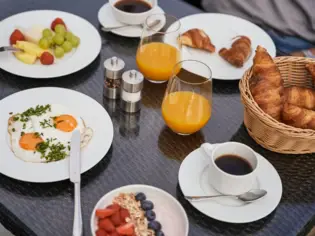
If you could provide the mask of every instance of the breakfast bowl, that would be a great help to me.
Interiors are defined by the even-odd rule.
[[[180,236],[188,236],[189,226],[187,214],[178,201],[168,193],[160,189],[151,186],[143,185],[127,185],[111,191],[102,197],[98,202],[93,210],[91,217],[91,231],[93,236],[96,236],[102,233],[111,233],[116,232],[120,235],[145,235],[152,236],[157,235]]]
[[[144,23],[145,19],[154,12],[156,7],[157,7],[157,0],[135,0],[131,1],[129,0],[109,0],[110,5],[112,9],[113,14],[116,19],[122,23],[130,25],[139,25],[143,23]]]

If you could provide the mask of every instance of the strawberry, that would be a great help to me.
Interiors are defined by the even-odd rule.
[[[40,60],[41,64],[46,65],[50,65],[54,63],[54,57],[51,53],[47,52],[43,52],[40,58]]]
[[[99,228],[104,229],[105,231],[110,233],[111,232],[115,231],[115,228],[112,222],[107,218],[103,219],[101,219],[98,224]]]
[[[121,208],[120,210],[120,214],[121,220],[124,224],[126,222],[126,218],[130,218],[130,214],[128,210],[124,208]]]
[[[103,229],[99,229],[95,232],[96,236],[108,236],[107,232]]]
[[[25,39],[25,38],[21,31],[17,29],[11,34],[10,39],[10,44],[12,45],[16,44],[17,41],[24,41]]]
[[[108,209],[109,208],[105,209],[97,209],[96,212],[96,216],[100,218],[105,218],[110,216],[114,214],[115,212],[116,211],[112,209]]]
[[[110,205],[105,208],[110,209],[111,209],[115,211],[116,212],[120,210],[120,206],[117,204],[114,204]]]
[[[56,18],[51,24],[51,28],[54,32],[55,28],[55,26],[59,24],[60,24],[64,25],[66,29],[67,29],[67,28],[64,22],[61,18]]]
[[[114,225],[114,226],[118,226],[121,225],[122,221],[121,222],[120,212],[118,211],[110,217],[110,219]]]
[[[121,235],[116,232],[118,231],[113,231],[115,232],[112,232],[108,235],[111,236],[119,236]]]
[[[119,234],[126,235],[133,235],[134,233],[134,224],[132,223],[128,223],[126,224],[121,226],[116,229]]]

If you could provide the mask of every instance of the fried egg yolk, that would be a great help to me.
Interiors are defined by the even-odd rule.
[[[73,116],[69,115],[68,115],[64,114],[66,115],[62,115],[55,117],[54,116],[54,120],[55,128],[65,132],[72,132],[77,126],[77,122],[76,120]]]
[[[38,144],[44,142],[44,140],[39,136],[34,133],[24,133],[26,134],[22,135],[19,141],[19,143],[20,147],[26,150],[28,150],[35,151]]]

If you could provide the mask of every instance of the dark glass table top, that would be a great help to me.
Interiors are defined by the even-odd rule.
[[[136,68],[135,57],[138,40],[119,37],[109,33],[101,33],[103,43],[101,53],[92,64],[79,72],[68,76],[47,80],[36,80],[15,76],[0,70],[0,99],[19,91],[33,87],[50,86],[70,88],[88,95],[100,103],[105,104],[112,117],[114,126],[114,139],[111,149],[101,162],[82,176],[82,206],[85,235],[90,235],[90,216],[95,204],[104,194],[113,189],[127,184],[146,184],[155,186],[165,190],[177,198],[184,207],[188,215],[190,223],[190,236],[227,235],[303,235],[314,222],[315,208],[315,155],[296,156],[275,154],[260,147],[250,138],[243,124],[243,111],[238,88],[238,81],[224,82],[215,80],[214,85],[212,118],[202,131],[187,137],[178,136],[167,129],[161,116],[160,107],[166,84],[154,85],[146,82],[143,92],[143,105],[140,113],[133,116],[126,116],[113,110],[115,105],[103,100],[103,61],[112,56],[118,56],[124,59],[128,69]],[[280,174],[283,184],[283,197],[277,209],[269,216],[256,222],[245,224],[230,224],[216,221],[198,212],[184,199],[178,184],[178,172],[181,162],[185,156],[205,142],[216,143],[231,140],[245,143],[264,156],[273,164]],[[17,181],[6,177],[0,174],[0,222],[17,235],[60,236],[71,235],[73,214],[73,185],[68,181],[45,184],[35,184]],[[98,0],[87,1],[83,0],[73,1],[56,0],[52,1],[30,0],[1,0],[0,20],[20,12],[35,9],[54,9],[70,12],[85,18],[99,29],[97,14],[104,1]],[[160,0],[159,3],[165,11],[178,17],[199,13],[200,11],[180,1]]]

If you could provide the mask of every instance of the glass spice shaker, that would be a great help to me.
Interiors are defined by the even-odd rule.
[[[125,72],[124,72],[122,76],[121,93],[121,109],[124,111],[129,113],[133,113],[139,111],[141,106],[141,91],[143,87],[143,83],[144,79],[143,75],[139,72],[135,70],[130,70]]]
[[[115,57],[113,57],[106,60],[105,59],[104,66],[105,70],[104,89],[104,96],[110,99],[118,99],[120,95],[120,90],[121,78],[123,70],[125,66],[125,64],[123,60],[119,58]]]

